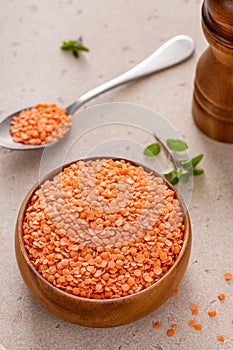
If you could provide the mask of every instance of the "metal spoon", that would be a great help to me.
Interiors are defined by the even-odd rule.
[[[85,93],[81,96],[73,103],[66,108],[68,115],[72,115],[76,112],[78,108],[91,99],[103,93],[120,85],[151,74],[163,69],[170,67],[183,61],[192,56],[195,48],[194,40],[190,36],[184,35],[178,35],[165,42],[161,47],[143,61],[128,71],[121,75]],[[45,147],[45,145],[31,145],[14,142],[10,133],[10,128],[11,118],[19,114],[23,109],[12,114],[3,120],[0,124],[0,146],[12,149],[23,150],[31,150]],[[47,144],[48,146],[57,142],[57,141]]]

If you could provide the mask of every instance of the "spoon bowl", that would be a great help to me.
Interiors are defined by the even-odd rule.
[[[179,35],[172,38],[166,42],[151,55],[143,61],[123,74],[85,93],[74,102],[66,107],[67,115],[74,115],[78,108],[91,99],[101,94],[118,86],[143,77],[164,69],[168,68],[184,61],[193,55],[195,48],[194,40],[190,36],[184,35]],[[33,145],[16,142],[14,141],[10,132],[11,119],[19,114],[22,110],[33,108],[31,107],[27,107],[16,112],[5,118],[0,124],[0,146],[11,149],[20,150],[31,150],[41,148],[43,148],[48,145],[52,145],[61,140],[62,138],[46,144],[37,145]]]

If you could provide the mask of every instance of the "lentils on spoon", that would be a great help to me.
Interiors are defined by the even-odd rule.
[[[16,116],[11,119],[10,130],[13,140],[20,143],[34,145],[41,145],[56,141],[61,138],[66,134],[68,130],[71,125],[72,120],[72,116],[67,115],[66,109],[58,107],[56,104],[41,103],[36,105],[32,108],[23,110]]]

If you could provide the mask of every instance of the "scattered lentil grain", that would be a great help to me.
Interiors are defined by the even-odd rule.
[[[208,313],[209,316],[214,317],[216,316],[216,310],[209,310]]]
[[[167,335],[170,336],[174,336],[175,332],[173,329],[168,329],[167,331]]]
[[[192,315],[197,315],[198,314],[198,310],[193,310],[192,313]]]
[[[198,304],[193,302],[190,304],[190,308],[191,310],[193,315],[198,314]]]
[[[153,325],[153,327],[157,329],[161,328],[161,324],[157,322],[156,321]]]
[[[224,275],[225,280],[228,281],[232,279],[232,273],[230,272],[225,272]]]
[[[179,293],[179,289],[178,288],[173,291],[173,295],[178,295]]]
[[[219,293],[218,296],[219,301],[220,300],[224,300],[225,298],[225,294],[223,293]]]
[[[191,321],[190,319],[188,323],[189,325],[189,326],[193,327],[195,324],[195,322],[192,318]]]
[[[174,330],[177,330],[178,329],[178,325],[176,324],[172,324],[171,328]]]
[[[225,338],[222,334],[218,334],[216,337],[217,340],[220,341],[224,341],[225,339]]]
[[[202,325],[199,323],[195,323],[194,325],[194,329],[197,330],[202,330]]]

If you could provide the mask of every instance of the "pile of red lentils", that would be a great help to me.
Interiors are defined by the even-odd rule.
[[[10,130],[13,140],[20,143],[36,145],[46,144],[57,140],[63,137],[68,131],[72,121],[72,117],[67,115],[66,110],[57,106],[56,104],[49,104],[45,103],[43,104],[38,104],[30,109],[26,109],[22,111],[16,116],[11,119],[11,123]]]
[[[68,166],[51,180],[47,180],[34,194],[26,210],[23,225],[23,238],[27,253],[33,265],[44,278],[58,288],[71,294],[87,298],[101,299],[118,298],[136,293],[150,286],[164,276],[175,262],[182,248],[184,232],[183,212],[179,202],[173,190],[169,188],[163,179],[126,160],[98,159],[86,161],[78,161]]]

